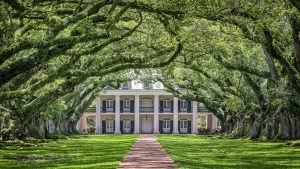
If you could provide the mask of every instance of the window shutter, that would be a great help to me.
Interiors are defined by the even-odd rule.
[[[180,100],[178,100],[178,112],[180,112]],[[178,126],[179,126],[179,125],[178,124]]]
[[[104,119],[102,122],[102,133],[105,134],[106,132],[106,121]]]
[[[106,112],[106,100],[103,100],[102,103],[102,112]]]
[[[173,112],[174,101],[172,99],[171,102],[171,112]]]
[[[187,111],[190,112],[191,112],[192,108],[191,107],[191,101],[188,101],[188,107]]]
[[[120,112],[123,112],[123,100],[120,100]]]
[[[173,121],[170,121],[170,133],[173,133]]]
[[[180,134],[180,119],[178,122],[178,131]]]
[[[163,121],[159,121],[159,132],[162,133],[163,133]]]
[[[113,122],[113,131],[115,131],[115,119]]]
[[[163,112],[163,100],[160,100],[160,112]]]
[[[134,133],[134,121],[131,121],[131,133]]]
[[[191,133],[191,121],[188,121],[188,133]]]
[[[120,121],[120,130],[122,134],[123,132],[123,121]]]
[[[134,111],[134,100],[131,100],[130,109],[133,114]]]
[[[113,112],[115,112],[115,107],[116,103],[115,105],[116,101],[114,99],[113,103],[113,107],[112,105],[113,109]]]

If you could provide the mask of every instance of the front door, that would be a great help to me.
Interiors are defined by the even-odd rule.
[[[131,131],[131,121],[129,120],[124,120],[123,123],[123,132],[126,133],[130,133]]]
[[[186,120],[181,120],[180,123],[180,131],[178,132],[183,133],[187,133],[188,131],[188,121]]]
[[[163,133],[170,133],[170,120],[163,120]]]
[[[146,133],[144,134],[149,133],[147,134],[152,133],[153,133],[152,130],[152,120],[150,119],[142,119],[142,133]]]
[[[114,125],[113,120],[107,120],[106,123],[106,133],[113,133],[114,132],[113,128],[114,130]]]

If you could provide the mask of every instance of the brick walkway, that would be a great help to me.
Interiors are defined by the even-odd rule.
[[[170,157],[168,156],[164,150],[156,140],[153,135],[148,134],[150,135],[141,135],[129,152],[125,157],[119,167],[119,169],[139,169],[150,168],[169,169],[177,169],[177,167]]]

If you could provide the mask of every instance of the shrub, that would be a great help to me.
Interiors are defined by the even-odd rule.
[[[212,133],[221,133],[221,128],[217,128],[213,130]]]
[[[59,132],[55,131],[57,132],[48,133],[46,136],[47,139],[64,139],[67,137],[65,136]]]
[[[90,126],[87,128],[87,132],[90,133],[95,133],[96,128],[94,127],[96,126]]]
[[[209,134],[210,133],[209,129],[203,128],[198,128],[198,134]]]

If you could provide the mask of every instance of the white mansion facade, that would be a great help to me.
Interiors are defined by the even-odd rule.
[[[83,114],[77,125],[77,129],[83,133],[87,131],[91,118],[96,128],[94,133],[112,133],[116,134],[127,133],[171,133],[175,134],[182,133],[197,133],[199,120],[198,117],[200,114],[205,115],[205,127],[211,131],[217,128],[217,118],[203,107],[198,107],[197,101],[190,101],[182,100],[165,91],[162,82],[148,83],[143,83],[136,80],[123,83],[121,89],[115,89],[108,87],[96,97],[96,108],[89,108]]]

